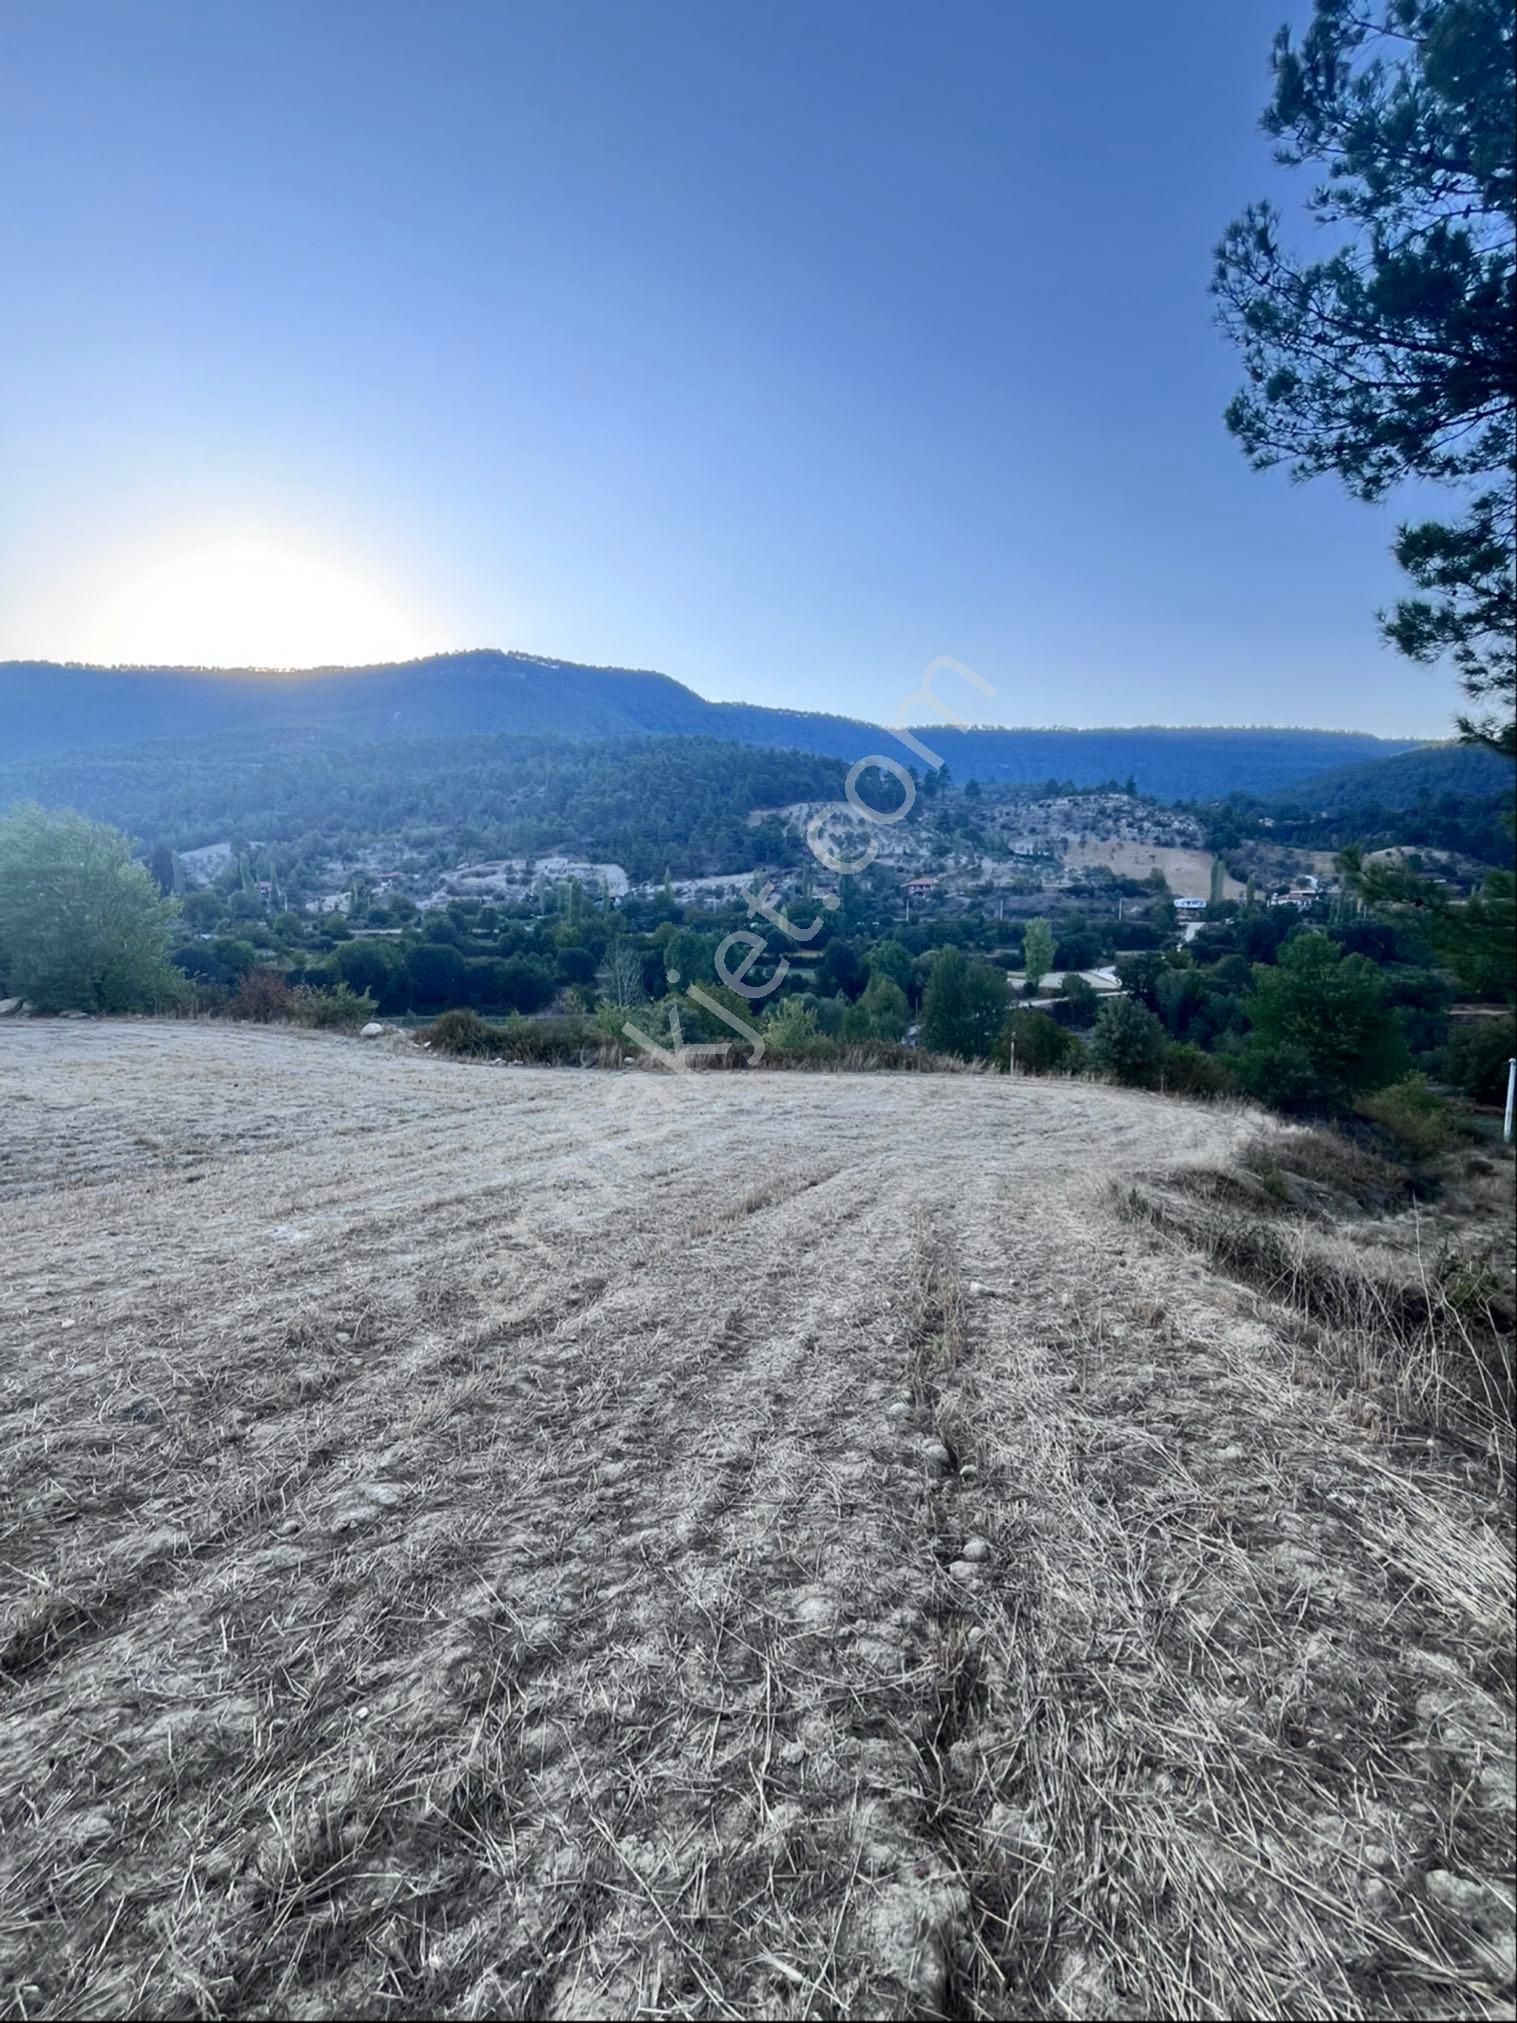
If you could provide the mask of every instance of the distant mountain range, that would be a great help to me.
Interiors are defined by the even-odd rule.
[[[101,667],[24,661],[0,662],[0,761],[239,733],[311,730],[366,744],[482,733],[529,733],[591,738],[625,735],[695,735],[852,761],[881,752],[922,769],[920,760],[886,730],[841,716],[708,701],[667,676],[481,649],[374,667],[271,674],[240,670]],[[1163,799],[1206,799],[1236,791],[1263,797],[1323,775],[1417,750],[1417,742],[1352,732],[1274,728],[952,729],[929,724],[917,733],[959,778],[1027,785],[1053,779],[1087,785],[1131,778],[1141,792]],[[963,695],[946,682],[943,700],[958,707]]]

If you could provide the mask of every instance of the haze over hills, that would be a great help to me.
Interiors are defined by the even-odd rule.
[[[920,768],[921,760],[887,731],[847,717],[703,699],[694,690],[658,672],[597,667],[487,648],[386,665],[273,674],[247,669],[112,668],[33,661],[0,662],[0,758],[24,760],[172,739],[293,730],[326,733],[364,744],[486,733],[544,734],[577,737],[697,735],[854,761],[880,751]],[[947,728],[928,719],[922,741],[960,777],[1016,784],[1056,778],[1083,785],[1131,777],[1140,791],[1161,798],[1203,798],[1238,791],[1264,795],[1331,771],[1416,750],[1418,741],[1331,730],[1247,727],[1055,729]],[[973,693],[949,678],[939,689],[947,708],[965,710]]]

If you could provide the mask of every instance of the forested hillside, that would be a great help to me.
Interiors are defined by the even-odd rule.
[[[1514,860],[1512,767],[1509,762],[1478,746],[1450,744],[1424,748],[1373,763],[1334,770],[1265,798],[1233,795],[1221,805],[1201,809],[1213,847],[1228,849],[1247,836],[1268,832],[1275,842],[1310,849],[1339,849],[1352,842],[1371,849],[1393,845],[1455,852],[1484,864],[1510,868]]]
[[[542,736],[477,736],[353,746],[329,735],[285,732],[146,744],[125,750],[23,762],[0,768],[0,808],[31,800],[112,822],[151,848],[184,851],[231,836],[350,849],[379,838],[396,848],[432,849],[492,856],[567,850],[619,862],[635,880],[729,870],[752,861],[757,839],[744,818],[754,809],[842,796],[845,769],[840,762],[811,754],[760,749],[701,737],[620,737],[594,741]],[[795,855],[800,846],[777,830],[765,839],[772,853]]]
[[[751,746],[809,751],[851,763],[878,750],[908,760],[913,754],[878,726],[836,716],[706,701],[689,688],[658,673],[600,668],[489,650],[445,655],[399,665],[279,675],[217,670],[113,669],[34,662],[0,663],[0,711],[4,756],[19,760],[175,738],[296,731],[329,734],[358,743],[488,734],[553,734],[577,738],[628,735],[699,735]],[[1140,792],[1164,799],[1207,799],[1236,791],[1264,795],[1328,770],[1409,750],[1413,741],[1379,739],[1357,733],[1277,728],[949,729],[935,725],[922,736],[958,777],[1025,785],[1054,777],[1084,786],[1131,778]],[[942,691],[947,706],[967,711],[974,695],[948,681]],[[882,685],[882,715],[893,716],[899,699]]]
[[[1449,795],[1476,804],[1511,799],[1513,780],[1512,765],[1488,749],[1468,744],[1446,743],[1404,752],[1395,756],[1321,773],[1304,784],[1279,789],[1270,799],[1294,813],[1346,813],[1364,809],[1409,810]]]

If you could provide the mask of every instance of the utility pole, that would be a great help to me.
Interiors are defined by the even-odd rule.
[[[1510,1057],[1508,1064],[1508,1079],[1503,1130],[1503,1143],[1511,1145],[1513,1137],[1514,1107],[1514,1094],[1517,1094],[1517,1057]]]

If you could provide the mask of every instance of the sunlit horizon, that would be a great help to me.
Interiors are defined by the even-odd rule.
[[[90,658],[109,665],[244,669],[273,672],[411,659],[439,649],[439,640],[392,595],[354,569],[256,537],[236,537],[172,556],[138,573],[106,600],[84,627]]]

